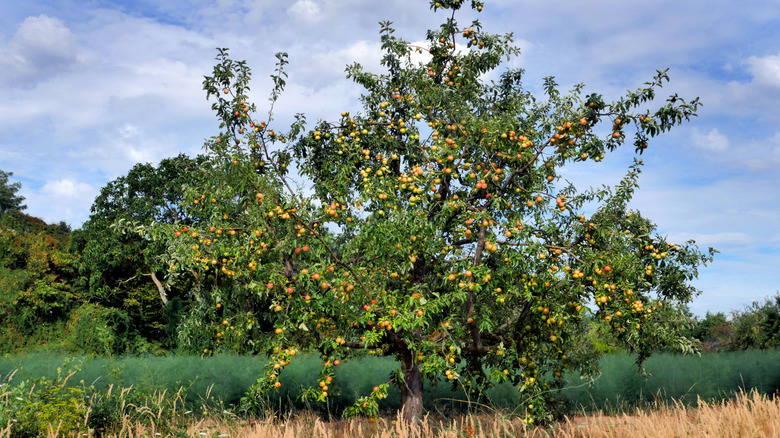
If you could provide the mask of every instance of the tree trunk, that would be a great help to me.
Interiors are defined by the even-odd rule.
[[[409,425],[417,426],[423,414],[423,384],[422,375],[413,351],[407,351],[403,356],[401,362],[401,369],[405,380],[401,384],[401,405],[403,420]]]

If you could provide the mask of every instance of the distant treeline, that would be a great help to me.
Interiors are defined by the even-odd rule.
[[[168,281],[164,259],[165,247],[159,243],[132,233],[124,233],[114,225],[119,220],[148,225],[153,222],[189,224],[202,219],[183,215],[179,208],[184,186],[196,181],[207,162],[201,155],[195,158],[180,155],[163,161],[156,167],[139,163],[125,175],[107,184],[93,203],[89,219],[76,231],[64,223],[50,224],[24,213],[24,198],[18,195],[21,184],[9,182],[12,173],[0,171],[0,353],[42,350],[93,355],[227,352],[256,354],[251,332],[235,339],[217,336],[225,317],[226,309],[205,309],[192,299],[192,286],[185,281]],[[780,346],[780,294],[772,298],[729,313],[708,313],[702,318],[688,313],[690,324],[687,335],[698,340],[703,351],[729,351],[751,349],[771,349]],[[264,316],[270,311],[260,303],[247,303],[243,309],[233,309],[236,315],[251,315],[255,332],[269,329]],[[609,335],[601,332],[594,323],[588,339],[603,351],[617,351]]]

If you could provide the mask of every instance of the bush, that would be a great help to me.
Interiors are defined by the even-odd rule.
[[[118,354],[126,351],[131,337],[129,323],[129,319],[125,313],[117,309],[104,307],[87,302],[72,312],[68,323],[69,333],[65,343],[72,351],[94,356]]]
[[[33,380],[25,380],[17,385],[11,385],[13,374],[6,379],[0,386],[0,427],[10,428],[10,436],[15,438],[32,437],[49,434],[52,429],[63,435],[74,431],[78,431],[87,414],[86,392],[84,386],[65,386],[69,379],[80,370],[79,365],[65,371],[68,364],[67,360],[65,365],[57,369],[57,376],[51,380],[44,377]]]
[[[153,425],[157,431],[168,433],[175,431],[183,418],[186,393],[186,388],[170,391],[141,385],[141,389],[110,384],[106,387],[97,387],[93,384],[85,385],[84,380],[76,381],[82,372],[82,364],[68,358],[64,364],[57,368],[55,377],[28,378],[15,384],[14,377],[23,374],[14,370],[0,385],[0,434],[16,438],[44,436],[66,436],[85,432],[102,434],[118,432],[124,424],[136,424]]]

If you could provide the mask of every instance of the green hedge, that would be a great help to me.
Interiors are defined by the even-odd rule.
[[[761,394],[775,394],[780,388],[780,350],[748,350],[736,352],[710,353],[699,356],[688,356],[665,354],[653,355],[646,363],[646,369],[652,376],[646,379],[638,375],[634,358],[624,355],[607,355],[601,361],[602,376],[591,386],[577,382],[577,377],[571,378],[569,386],[562,391],[562,395],[570,400],[574,408],[599,409],[640,407],[657,401],[668,402],[675,400],[694,406],[699,398],[705,401],[721,400],[732,396],[741,390],[757,389]]]
[[[675,399],[694,405],[698,398],[708,401],[729,397],[739,390],[756,388],[760,393],[771,394],[780,389],[780,351],[745,351],[688,356],[661,354],[651,357],[646,364],[650,377],[646,379],[638,374],[633,357],[617,354],[605,356],[601,361],[602,374],[592,386],[575,376],[569,376],[570,385],[561,391],[561,396],[569,400],[570,409],[622,409],[646,405],[656,400],[667,402]],[[236,404],[244,393],[255,381],[266,361],[261,357],[217,355],[212,357],[183,356],[104,358],[76,358],[76,362],[83,362],[82,371],[70,378],[71,383],[82,381],[87,385],[94,384],[96,388],[106,388],[110,385],[133,386],[140,391],[163,390],[174,393],[182,387],[186,388],[187,400],[194,407],[202,406],[207,394],[227,405]],[[331,390],[330,406],[310,406],[337,414],[358,396],[368,394],[374,385],[386,381],[397,365],[393,359],[367,357],[346,362],[339,367],[334,383],[340,393]],[[300,388],[305,385],[316,385],[321,363],[316,356],[299,357],[281,374],[282,388],[267,399],[269,408],[276,411],[304,406],[296,400]],[[11,383],[42,377],[53,378],[65,358],[56,354],[30,354],[0,358],[0,375],[7,376],[15,369],[19,369]],[[467,407],[462,391],[452,392],[450,383],[441,382],[437,385],[426,385],[426,398],[430,409],[445,410]],[[494,406],[510,409],[520,404],[522,394],[509,384],[493,387],[488,393]],[[394,388],[382,407],[395,410],[399,402],[398,392]]]

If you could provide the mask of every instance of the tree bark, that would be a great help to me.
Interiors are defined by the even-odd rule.
[[[166,305],[168,301],[167,294],[163,286],[159,280],[157,278],[154,272],[153,272],[149,274],[142,274],[145,276],[150,276],[156,287],[159,293],[161,299],[164,305]]]
[[[403,354],[401,362],[401,369],[405,380],[401,384],[401,406],[403,419],[408,425],[417,426],[423,415],[423,384],[422,375],[413,351],[409,350]]]

